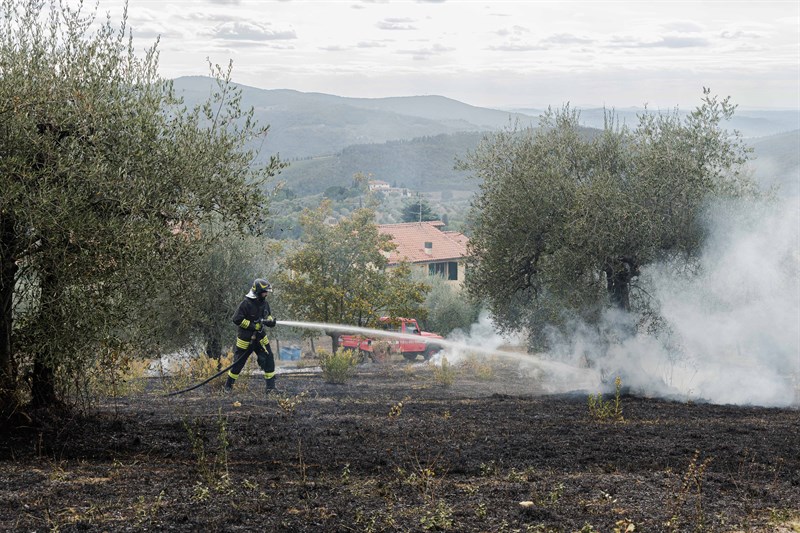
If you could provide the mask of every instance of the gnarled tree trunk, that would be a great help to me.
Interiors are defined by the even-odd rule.
[[[14,218],[9,214],[0,212],[0,353],[0,409],[4,409],[12,403],[16,385],[16,367],[13,356],[12,335],[13,318],[12,313],[12,308],[15,279],[18,268],[15,261],[15,247]]]
[[[610,260],[606,262],[605,269],[607,284],[607,289],[611,302],[618,308],[625,311],[630,311],[630,285],[633,278],[638,275],[639,271],[638,265],[634,259],[622,257],[615,260]]]
[[[55,354],[49,353],[53,348],[51,342],[41,342],[34,356],[34,364],[31,379],[32,407],[52,406],[60,402],[56,392],[56,375],[54,366]],[[43,323],[53,323],[59,313],[54,307],[54,296],[58,294],[57,277],[53,272],[43,274],[41,279],[40,314]]]

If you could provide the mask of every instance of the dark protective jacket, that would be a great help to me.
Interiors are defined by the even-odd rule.
[[[256,298],[245,297],[234,314],[232,320],[238,327],[237,336],[237,347],[244,343],[249,343],[253,340],[259,340],[265,336],[264,327],[259,320],[269,317],[271,313],[269,304],[266,299],[260,300]]]

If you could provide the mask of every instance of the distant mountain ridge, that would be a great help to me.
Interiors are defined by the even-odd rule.
[[[333,154],[350,145],[374,143],[465,132],[495,131],[517,120],[524,126],[538,124],[538,117],[544,110],[527,108],[504,110],[477,107],[442,96],[433,95],[378,98],[351,98],[322,93],[308,93],[287,89],[263,89],[237,84],[242,90],[242,104],[244,108],[254,107],[257,119],[263,124],[269,124],[271,130],[263,149],[272,154],[279,153],[285,160]],[[760,137],[800,129],[800,110],[782,111],[742,111],[737,112],[728,127],[740,130],[745,137]],[[216,86],[210,77],[193,76],[173,79],[175,90],[190,105],[204,101]],[[580,109],[582,125],[602,129],[605,109],[600,108]],[[627,108],[614,110],[621,123],[636,126],[636,115],[644,109]]]
[[[336,153],[348,146],[356,144],[376,143],[453,133],[495,130],[517,119],[527,124],[534,120],[529,116],[517,113],[476,107],[441,96],[420,96],[367,99],[343,97],[320,93],[306,93],[285,89],[261,89],[240,85],[242,92],[242,104],[244,108],[254,107],[256,117],[261,123],[270,125],[270,132],[263,149],[270,153],[279,153],[285,159],[303,158]],[[183,97],[189,106],[203,101],[212,93],[213,79],[205,77],[182,77],[174,80],[175,91]]]
[[[747,110],[737,109],[733,118],[724,125],[728,130],[737,130],[746,138],[754,138],[778,134],[800,129],[800,110]],[[638,124],[638,115],[645,113],[645,108],[622,108],[621,109],[613,108],[579,108],[581,124],[587,127],[603,129],[606,111],[612,111],[619,122],[633,128]],[[531,108],[510,109],[510,111],[531,116],[537,116],[543,113],[543,110]],[[656,109],[648,108],[649,113],[672,112],[675,109]],[[687,116],[692,110],[678,109],[680,116]]]
[[[380,98],[350,98],[321,93],[308,93],[287,89],[261,89],[239,85],[242,90],[242,108],[253,107],[259,123],[270,125],[269,135],[260,149],[262,161],[277,153],[292,164],[281,175],[288,187],[301,194],[316,194],[333,185],[349,186],[355,173],[371,174],[375,178],[415,190],[428,191],[451,189],[474,190],[478,185],[453,168],[455,161],[474,149],[484,134],[500,129],[517,120],[522,126],[537,125],[540,109],[500,110],[476,107],[445,97],[436,95]],[[798,135],[800,128],[800,110],[776,111],[738,111],[727,127],[740,130],[755,149],[757,173],[772,177],[786,190],[797,190]],[[216,86],[209,77],[184,77],[173,80],[176,92],[190,106],[206,100]],[[604,109],[580,109],[581,123],[588,128],[603,128]],[[614,110],[620,122],[632,127],[638,123],[636,116],[644,109],[627,108]]]

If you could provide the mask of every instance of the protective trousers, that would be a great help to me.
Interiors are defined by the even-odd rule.
[[[264,373],[266,381],[266,387],[268,391],[274,388],[275,365],[274,356],[267,338],[265,336],[260,340],[253,340],[244,348],[242,343],[237,340],[237,347],[233,355],[234,363],[233,367],[228,371],[228,378],[225,386],[228,390],[233,386],[251,353],[255,352],[257,357],[257,363]]]

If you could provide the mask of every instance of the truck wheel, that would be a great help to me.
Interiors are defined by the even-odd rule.
[[[372,354],[369,352],[365,350],[359,349],[358,354],[359,359],[359,363],[363,363],[367,362],[370,358]]]
[[[384,363],[388,362],[390,357],[390,353],[388,349],[380,349],[376,348],[369,354],[374,363]]]
[[[428,346],[423,354],[424,360],[427,361],[433,356],[440,352],[441,348],[437,346]]]
[[[412,362],[415,361],[418,354],[415,352],[407,352],[402,354],[404,358],[408,361]]]

